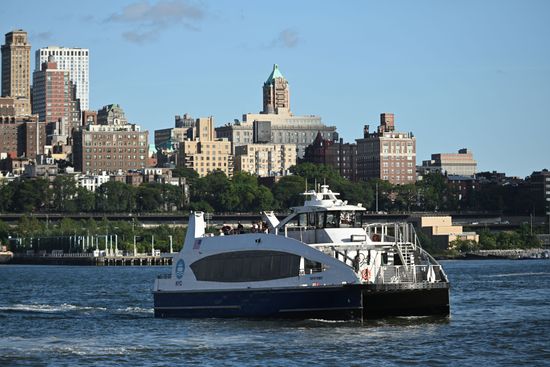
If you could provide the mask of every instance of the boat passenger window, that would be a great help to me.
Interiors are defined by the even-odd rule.
[[[301,213],[297,215],[296,215],[291,223],[296,226],[302,227],[307,226],[307,214],[305,213]]]
[[[351,211],[344,211],[340,213],[340,226],[343,227],[354,227],[356,223],[356,219],[355,212]]]
[[[231,282],[243,282],[262,281],[294,277],[299,275],[300,267],[300,256],[289,253],[277,251],[267,251],[260,250],[256,251],[239,251],[219,254],[206,257],[195,262],[190,266],[197,280],[202,281]]]
[[[327,212],[326,215],[326,224],[325,228],[339,228],[340,212]]]
[[[316,228],[325,228],[325,220],[324,222],[325,216],[325,212],[318,212],[316,217]]]
[[[304,273],[306,274],[310,274],[314,273],[321,272],[324,270],[323,265],[322,263],[304,258]]]
[[[312,226],[312,227],[316,226],[316,218],[315,214],[317,213],[308,213],[308,226]]]

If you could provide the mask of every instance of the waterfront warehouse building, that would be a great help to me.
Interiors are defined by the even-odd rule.
[[[249,113],[243,115],[242,121],[238,121],[216,128],[217,136],[232,141],[234,149],[242,145],[259,143],[282,144],[295,144],[297,148],[298,159],[303,157],[307,146],[313,142],[319,132],[324,139],[337,140],[336,126],[327,126],[322,122],[321,117],[313,115],[293,115],[290,109],[290,88],[288,82],[281,73],[277,65],[274,65],[273,69],[263,86],[263,110],[256,114]]]
[[[69,72],[69,78],[76,87],[76,98],[80,100],[80,110],[89,110],[89,50],[84,48],[72,48],[52,46],[38,49],[35,53],[35,70],[40,70],[43,63],[48,61],[50,56],[57,62],[58,69]]]
[[[380,124],[376,132],[369,132],[369,125],[365,125],[364,130],[364,137],[361,139],[356,139],[357,145],[357,176],[359,180],[380,179],[388,181],[393,184],[408,184],[416,182],[416,139],[411,132],[403,132],[395,131],[394,117],[394,113],[382,113],[380,116]]]

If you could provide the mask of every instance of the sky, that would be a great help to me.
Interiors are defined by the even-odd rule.
[[[245,113],[258,113],[262,108],[262,86],[276,63],[290,84],[291,110],[296,115],[320,115],[326,125],[334,125],[345,142],[352,142],[362,137],[363,125],[378,126],[381,112],[394,112],[398,131],[413,131],[417,141],[417,164],[430,158],[431,154],[455,152],[463,147],[472,150],[480,171],[496,171],[522,177],[550,166],[550,0],[476,0],[294,1],[219,0],[215,1],[168,0],[99,0],[91,1],[55,0],[1,0],[0,30],[4,33],[21,28],[28,32],[32,50],[31,68],[34,69],[34,50],[51,45],[88,48],[90,52],[90,108],[97,109],[112,103],[120,103],[130,121],[150,130],[151,141],[155,129],[173,127],[175,115],[187,113],[196,118],[214,116],[216,127],[240,118]]]

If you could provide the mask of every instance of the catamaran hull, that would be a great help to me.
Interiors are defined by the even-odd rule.
[[[365,320],[396,316],[448,316],[450,312],[448,283],[422,288],[406,289],[397,285],[380,287],[365,285],[358,285],[339,287],[320,287],[289,289],[278,289],[215,291],[154,292],[155,317],[198,318],[210,318],[214,317],[285,318],[340,320]]]
[[[218,317],[222,318],[235,317],[258,318],[308,319],[345,320],[362,320],[362,293],[357,288],[347,287],[321,287],[314,287],[285,289],[233,290],[165,292],[161,291],[154,292],[154,307],[155,317],[202,318]]]
[[[447,316],[450,314],[449,291],[449,283],[436,283],[422,287],[408,288],[401,285],[383,285],[385,286],[367,285],[363,286],[363,295],[364,319],[371,319],[396,316]]]

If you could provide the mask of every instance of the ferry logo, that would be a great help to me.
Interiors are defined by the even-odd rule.
[[[179,259],[176,266],[176,276],[179,280],[180,279],[183,277],[185,266],[183,259]]]

